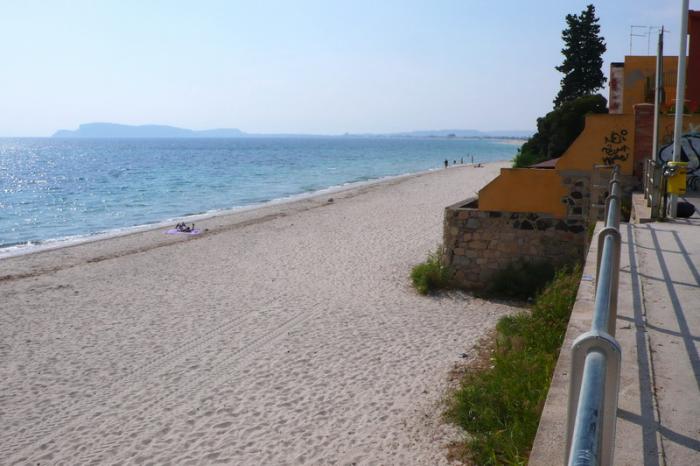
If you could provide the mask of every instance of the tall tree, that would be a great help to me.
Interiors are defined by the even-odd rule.
[[[562,36],[565,46],[562,50],[564,58],[562,65],[556,67],[556,70],[564,74],[561,83],[561,88],[554,101],[555,108],[559,106],[564,102],[583,96],[592,94],[603,87],[606,80],[602,71],[603,60],[602,56],[606,49],[604,38],[600,36],[600,26],[596,17],[594,5],[590,4],[580,15],[570,14],[566,16],[567,28],[562,31]]]

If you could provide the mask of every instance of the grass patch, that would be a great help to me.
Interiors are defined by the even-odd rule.
[[[540,293],[530,311],[502,318],[498,323],[496,341],[492,348],[492,363],[489,367],[468,371],[450,402],[446,414],[447,419],[465,429],[469,436],[462,445],[452,446],[451,453],[459,452],[462,460],[481,465],[510,464],[515,465],[525,464],[536,433],[542,409],[579,285],[581,271],[579,266],[558,272],[551,283]]]
[[[623,196],[620,205],[620,213],[621,221],[625,222],[629,222],[630,220],[632,208],[632,201],[631,196]]]
[[[586,232],[587,236],[587,240],[589,244],[591,243],[594,233],[596,225],[596,221],[594,220],[589,220],[589,223],[588,223]]]
[[[443,265],[441,259],[443,250],[440,246],[434,253],[430,253],[426,261],[413,267],[411,274],[411,278],[413,285],[419,293],[425,295],[439,289],[447,289],[453,287],[453,272],[450,268]]]
[[[510,264],[504,269],[500,270],[494,274],[490,285],[486,291],[486,295],[503,298],[509,298],[523,300],[536,296],[553,278],[555,274],[555,269],[550,263],[542,261],[533,263],[518,261]]]

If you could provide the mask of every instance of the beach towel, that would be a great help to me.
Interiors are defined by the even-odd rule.
[[[170,229],[165,232],[165,234],[176,235],[197,235],[201,233],[201,229],[195,229],[189,232],[181,231],[180,231],[176,229]]]

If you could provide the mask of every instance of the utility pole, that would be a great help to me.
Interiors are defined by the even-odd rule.
[[[674,139],[673,148],[673,161],[678,163],[681,159],[681,141],[683,126],[683,114],[685,99],[685,95],[687,36],[689,0],[681,0],[681,24],[679,53],[675,109]],[[671,218],[675,218],[677,213],[677,208],[678,198],[675,194],[670,196],[669,215]]]
[[[652,160],[656,162],[658,159],[658,153],[659,143],[658,139],[659,133],[659,117],[662,103],[665,99],[663,76],[663,42],[664,26],[662,26],[658,37],[656,65],[656,75],[655,84],[656,88],[655,96],[654,119],[654,128],[652,150]]]

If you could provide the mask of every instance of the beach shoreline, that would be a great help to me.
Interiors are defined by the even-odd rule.
[[[507,163],[476,167],[464,166],[401,177],[332,193],[197,221],[205,234],[192,237],[166,235],[161,228],[0,260],[0,298],[4,322],[0,329],[0,404],[6,427],[0,434],[0,457],[24,463],[161,463],[172,462],[255,464],[319,463],[448,464],[443,447],[460,433],[442,422],[440,413],[451,367],[504,315],[515,311],[506,304],[490,303],[458,292],[423,298],[411,288],[408,273],[440,242],[444,207],[474,194]]]
[[[379,178],[336,185],[309,192],[303,192],[280,198],[271,199],[261,203],[214,210],[188,215],[178,216],[141,225],[130,226],[103,231],[95,233],[65,238],[50,238],[37,243],[14,245],[0,248],[0,262],[4,259],[70,247],[93,242],[100,241],[167,228],[182,221],[188,224],[209,220],[218,217],[227,217],[273,206],[282,206],[314,198],[341,193],[405,178],[425,175],[445,168],[434,168],[423,171],[384,176]],[[463,163],[449,168],[472,166],[472,164]],[[495,161],[482,164],[483,165],[504,163],[507,161]]]

